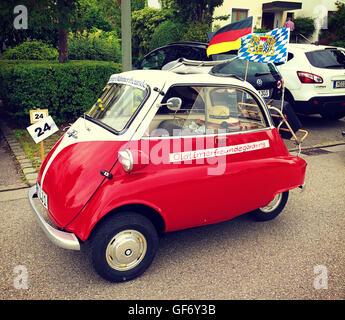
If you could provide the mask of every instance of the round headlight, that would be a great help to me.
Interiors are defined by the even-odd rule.
[[[128,149],[124,150],[126,151],[119,151],[118,153],[120,157],[119,161],[120,161],[122,165],[124,170],[127,172],[131,171],[133,167],[133,157],[131,151]]]

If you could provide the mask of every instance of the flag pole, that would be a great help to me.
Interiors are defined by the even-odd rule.
[[[247,81],[248,68],[249,64],[249,60],[246,60],[246,69],[245,74],[244,81]]]
[[[281,108],[281,112],[283,112],[284,99],[285,91],[285,87],[283,81],[282,83],[282,87],[283,85],[282,92],[282,97]]]
[[[245,72],[244,81],[247,81],[248,68],[249,64],[249,60],[246,60],[246,68]],[[244,101],[244,90],[242,93],[242,104]]]
[[[285,95],[285,85],[283,77],[282,80],[282,99],[281,108],[281,112],[283,112],[283,108]],[[288,37],[288,41],[287,48],[290,40],[290,28],[287,28],[288,34],[287,39]],[[286,59],[285,64],[287,61]]]

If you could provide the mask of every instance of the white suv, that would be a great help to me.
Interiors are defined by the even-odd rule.
[[[345,116],[345,49],[328,46],[322,46],[307,44],[289,44],[289,48],[288,61],[284,64],[276,65],[283,78],[285,83],[285,95],[286,99],[293,107],[297,113],[308,114],[320,114],[325,118],[331,120],[336,120]]]

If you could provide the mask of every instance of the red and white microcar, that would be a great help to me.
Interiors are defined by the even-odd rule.
[[[218,77],[205,73],[179,72],[156,70],[138,70],[112,75],[96,102],[89,111],[72,125],[47,156],[40,170],[37,185],[29,190],[29,200],[41,226],[50,240],[62,248],[78,250],[85,244],[90,244],[93,266],[101,276],[111,281],[124,281],[139,276],[149,267],[157,251],[160,234],[167,232],[225,221],[250,211],[257,220],[268,220],[277,216],[285,206],[290,190],[304,185],[306,162],[299,157],[290,155],[273,122],[265,102],[249,83],[230,77]]]

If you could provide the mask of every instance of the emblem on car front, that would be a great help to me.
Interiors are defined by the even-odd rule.
[[[256,83],[257,83],[258,86],[262,86],[263,82],[262,79],[257,79]]]
[[[72,131],[68,131],[67,134],[68,137],[72,137],[76,139],[78,138],[78,132],[77,131],[73,129]]]

